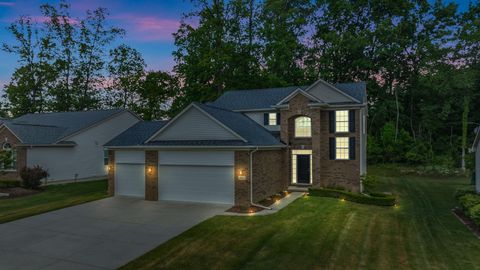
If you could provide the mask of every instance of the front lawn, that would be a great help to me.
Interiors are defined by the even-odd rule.
[[[45,187],[45,190],[41,193],[29,196],[10,199],[0,199],[0,223],[4,223],[10,221],[50,211],[79,204],[107,197],[107,180],[101,180],[99,181],[84,182],[56,185],[52,185]]]
[[[371,168],[369,173],[379,175],[380,187],[398,194],[400,198],[398,207],[383,207],[357,204],[330,198],[313,197],[301,198],[275,215],[254,217],[234,217],[220,216],[209,219],[126,265],[123,269],[301,269],[475,269],[480,267],[480,242],[450,211],[455,204],[453,196],[455,189],[467,184],[467,179],[454,177],[444,178],[405,176],[396,171],[377,168]]]

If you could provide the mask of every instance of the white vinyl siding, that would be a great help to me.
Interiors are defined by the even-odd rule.
[[[352,101],[352,99],[351,99],[339,92],[339,90],[334,89],[330,86],[322,82],[319,82],[319,83],[309,90],[308,93],[313,96],[319,98],[317,99],[331,103],[353,102]]]
[[[49,174],[48,181],[55,181],[99,177],[105,177],[107,173],[104,163],[104,144],[111,140],[140,120],[131,113],[126,111],[67,139],[76,143],[75,147],[38,147],[26,148],[27,152],[27,166],[33,166],[38,165],[48,170]]]
[[[335,156],[337,160],[348,160],[349,158],[349,137],[337,137],[335,138],[336,142],[336,147],[335,152],[336,150],[336,156]]]
[[[144,164],[145,162],[145,152],[143,151],[116,151],[115,154],[115,163],[139,164]]]
[[[295,120],[295,137],[300,138],[307,137],[311,137],[311,120],[309,117],[301,116],[302,117],[297,117]]]
[[[245,115],[257,123],[262,126],[266,129],[272,131],[280,131],[280,125],[264,125],[264,113],[267,113],[265,112],[246,112]]]
[[[166,126],[164,130],[152,140],[158,140],[240,140],[240,138],[224,127],[193,106],[176,119],[170,125]]]
[[[335,131],[338,132],[349,132],[349,111],[347,110],[337,110],[339,111],[335,111],[335,126],[336,124]]]

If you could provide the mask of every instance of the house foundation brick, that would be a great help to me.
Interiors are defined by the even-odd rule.
[[[108,184],[108,195],[112,196],[115,195],[115,151],[113,150],[109,150],[108,153],[108,170],[107,174]]]
[[[158,201],[158,151],[146,151],[145,154],[145,199],[152,201]]]

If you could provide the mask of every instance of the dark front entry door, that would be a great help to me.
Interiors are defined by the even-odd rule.
[[[310,184],[310,155],[297,155],[297,183],[302,184]]]

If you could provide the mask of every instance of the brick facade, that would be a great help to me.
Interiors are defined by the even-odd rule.
[[[284,150],[265,150],[261,151],[257,151],[253,153],[253,198],[254,202],[258,202],[276,193],[286,190],[288,186],[288,179],[286,176],[287,170],[287,166],[285,166],[285,157]],[[249,206],[250,202],[250,151],[235,151],[235,205]],[[246,180],[239,179],[239,171],[243,171]]]
[[[355,133],[329,134],[329,114],[328,110],[316,107],[309,106],[310,100],[303,95],[299,94],[290,100],[288,109],[281,110],[281,140],[288,145],[288,149],[284,151],[285,160],[288,168],[287,177],[287,182],[291,184],[292,150],[299,149],[312,150],[312,185],[321,187],[334,186],[340,186],[353,191],[360,191],[360,185],[360,110],[356,109],[356,124]],[[329,138],[336,136],[356,137],[356,151],[355,160],[329,160]],[[295,138],[294,134],[295,118],[300,116],[307,116],[311,118],[312,134],[312,138]]]
[[[109,150],[108,153],[108,170],[107,174],[108,184],[108,194],[111,196],[115,195],[115,151],[113,150]]]
[[[7,171],[3,174],[0,174],[0,179],[15,180],[20,180],[19,171],[27,165],[27,148],[18,146],[20,142],[16,136],[7,128],[4,127],[0,129],[0,147],[6,142],[11,144],[12,148],[16,150],[17,159],[16,170],[14,171]]]
[[[158,201],[158,151],[145,151],[145,200]]]

